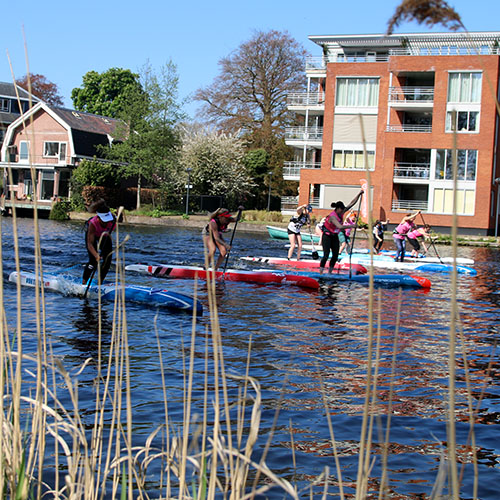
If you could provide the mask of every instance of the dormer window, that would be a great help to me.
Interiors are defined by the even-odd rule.
[[[11,109],[10,104],[10,99],[1,98],[0,101],[0,111],[10,113]]]

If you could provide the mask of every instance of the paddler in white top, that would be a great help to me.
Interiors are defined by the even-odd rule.
[[[116,218],[111,212],[104,200],[100,200],[89,207],[89,211],[97,214],[86,222],[86,232],[85,239],[89,260],[84,269],[82,283],[87,284],[89,280],[93,278],[97,271],[98,262],[100,267],[100,273],[95,276],[98,276],[101,282],[105,279],[111,264],[111,256],[113,251],[111,234],[116,226]]]
[[[220,254],[214,269],[217,270],[221,265],[230,249],[230,245],[223,240],[222,233],[226,231],[227,227],[230,222],[235,222],[236,220],[226,208],[219,208],[216,211],[209,215],[209,222],[202,232],[203,240],[208,252],[208,263],[212,262],[217,248]]]

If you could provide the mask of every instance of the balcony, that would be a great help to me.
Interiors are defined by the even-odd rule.
[[[395,211],[407,211],[405,212],[420,210],[427,211],[428,205],[428,201],[412,200],[392,200],[392,210]]]
[[[421,133],[432,133],[432,125],[428,125],[406,124],[398,124],[396,125],[387,125],[386,132],[400,132]]]
[[[285,140],[293,142],[317,142],[321,143],[323,134],[323,127],[288,127],[285,131]]]
[[[317,169],[321,168],[321,162],[293,161],[284,162],[283,173],[283,180],[292,180],[296,181],[300,180],[300,171],[303,169]]]
[[[430,174],[430,164],[426,163],[397,162],[394,166],[394,180],[405,181],[410,181],[413,183],[416,181],[428,181]]]
[[[401,110],[424,109],[433,109],[434,87],[427,87],[390,87],[389,89],[388,104],[395,109]]]
[[[303,108],[308,107],[321,107],[321,109],[324,109],[324,92],[320,92],[311,92],[291,93],[287,94],[287,106],[296,108],[297,107]]]

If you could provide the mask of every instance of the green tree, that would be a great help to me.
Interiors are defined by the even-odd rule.
[[[129,69],[115,68],[111,68],[102,73],[91,71],[87,72],[83,77],[83,81],[82,86],[73,89],[71,95],[75,109],[81,111],[99,115],[117,118],[124,118],[124,114],[126,114],[131,100],[135,102],[139,101],[146,105],[147,98],[139,80],[139,75],[132,73]]]
[[[203,128],[192,127],[184,130],[180,160],[185,172],[191,168],[190,177],[194,193],[216,195],[224,195],[230,203],[240,203],[251,194],[255,185],[252,180],[249,170],[244,161],[245,155],[244,140],[234,135],[221,133]],[[181,186],[187,181],[187,173],[183,173],[181,180]]]
[[[107,158],[121,163],[120,172],[121,177],[133,177],[137,179],[137,208],[141,207],[140,202],[141,189],[143,181],[158,186],[164,190],[171,192],[178,189],[178,157],[180,145],[179,131],[177,124],[186,117],[182,111],[182,104],[178,99],[178,79],[176,66],[170,61],[160,68],[158,72],[154,71],[149,62],[144,65],[140,72],[139,81],[143,94],[136,93],[129,97],[122,109],[122,118],[127,121],[130,132],[124,142],[114,145],[106,151]]]

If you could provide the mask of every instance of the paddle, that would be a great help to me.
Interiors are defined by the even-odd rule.
[[[354,247],[355,240],[357,227],[360,213],[361,204],[363,193],[361,193],[359,200],[357,213],[356,222],[354,229],[349,256],[349,279],[353,278],[352,277],[352,270],[351,263],[352,255]]]
[[[437,257],[439,260],[442,265],[443,263],[443,262],[436,248],[433,240],[431,236],[430,238],[431,244],[435,252]],[[422,220],[423,224],[426,225],[424,218],[421,212],[420,213]]]
[[[233,241],[236,229],[239,221],[241,217],[242,211],[244,209],[243,205],[238,207],[238,212],[235,223],[232,233],[230,241],[230,248],[227,252],[222,275],[224,277],[226,270],[229,256]]]
[[[309,232],[311,240],[312,250],[312,254],[311,252],[312,259],[317,260],[319,257],[319,253],[315,250],[313,237],[310,225],[309,226]]]

